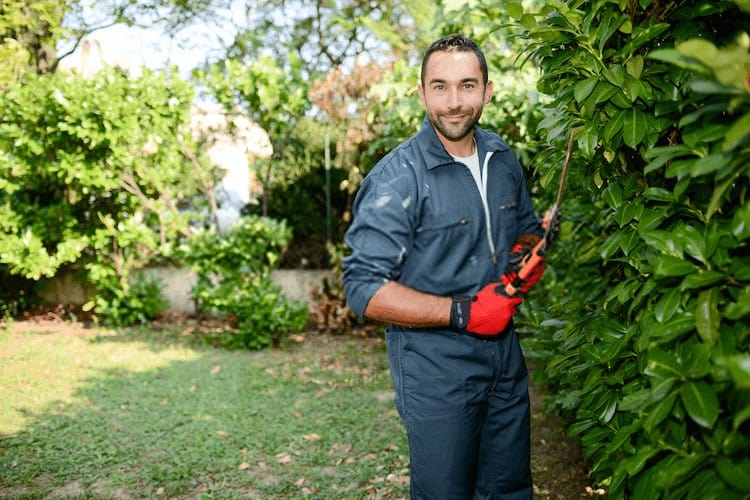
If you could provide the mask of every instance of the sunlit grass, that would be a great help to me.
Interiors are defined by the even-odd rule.
[[[215,498],[247,497],[251,498],[294,497],[309,494],[321,498],[365,498],[372,495],[407,497],[407,450],[404,433],[392,404],[384,348],[379,341],[314,338],[286,349],[257,352],[225,351],[174,341],[161,341],[158,333],[147,331],[61,330],[21,331],[10,323],[0,334],[0,496],[118,496],[146,497],[203,496]]]

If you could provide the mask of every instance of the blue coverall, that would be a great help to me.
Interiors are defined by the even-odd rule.
[[[511,247],[521,234],[541,232],[540,221],[534,213],[522,168],[506,143],[498,135],[477,127],[474,135],[487,186],[489,221],[486,216],[479,189],[468,168],[458,162],[446,151],[426,117],[419,132],[386,155],[367,175],[355,199],[352,223],[344,239],[352,253],[343,262],[345,288],[348,305],[361,316],[374,293],[386,282],[395,281],[422,292],[451,297],[471,295],[489,283],[498,281],[506,264]],[[432,499],[531,498],[528,374],[513,323],[502,334],[490,341],[443,328],[412,328],[390,325],[386,332],[388,357],[395,390],[395,403],[407,431],[410,452],[411,498]]]

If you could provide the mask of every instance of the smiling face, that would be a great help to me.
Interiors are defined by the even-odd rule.
[[[492,81],[485,83],[477,56],[472,51],[436,51],[431,54],[424,68],[424,79],[418,90],[421,101],[427,112],[428,118],[436,131],[439,138],[449,153],[459,156],[470,156],[473,143],[473,131],[481,116],[484,105],[488,103],[492,95]]]

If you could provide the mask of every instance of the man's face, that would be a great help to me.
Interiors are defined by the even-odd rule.
[[[460,142],[472,136],[474,128],[480,118],[484,104],[488,103],[492,95],[492,82],[488,82],[485,87],[478,59],[473,52],[455,51],[450,52],[440,51],[432,54],[429,58],[425,69],[424,82],[418,89],[420,99],[427,112],[428,118],[437,132],[442,142]]]

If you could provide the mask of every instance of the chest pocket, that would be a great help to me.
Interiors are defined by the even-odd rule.
[[[435,237],[439,233],[457,231],[466,230],[466,226],[471,225],[471,220],[468,214],[457,211],[450,211],[452,212],[430,213],[424,215],[420,225],[417,229],[417,234],[429,237]]]
[[[468,209],[456,207],[452,212],[444,211],[433,213],[425,214],[416,232],[414,244],[414,257],[420,261],[419,266],[430,263],[433,270],[437,267],[444,269],[449,273],[455,273],[458,268],[462,267],[469,258],[476,253],[478,244],[487,239],[480,239],[482,234],[482,221],[478,213],[471,214]]]

